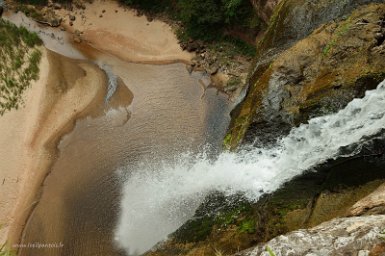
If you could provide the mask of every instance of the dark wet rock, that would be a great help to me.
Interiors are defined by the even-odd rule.
[[[355,156],[328,161],[314,170],[303,174],[288,182],[275,192],[264,196],[257,202],[249,202],[240,195],[228,197],[215,193],[208,197],[195,213],[194,217],[186,223],[171,236],[169,241],[161,245],[154,251],[145,255],[157,256],[182,255],[199,255],[210,256],[215,255],[215,249],[226,255],[230,255],[239,251],[269,240],[275,237],[300,228],[311,228],[331,219],[351,215],[352,207],[363,209],[370,204],[361,202],[372,202],[373,207],[383,205],[379,199],[375,202],[363,198],[371,195],[385,181],[385,175],[383,171],[385,167],[384,138],[374,136],[361,152]],[[343,149],[347,153],[353,151],[354,147]],[[380,208],[376,207],[378,213]]]
[[[199,52],[203,50],[204,50],[205,47],[202,41],[198,40],[190,40],[187,42],[182,42],[181,45],[182,49],[187,51],[190,52]]]
[[[211,65],[208,69],[209,70],[207,70],[210,75],[214,75],[218,73],[219,69],[219,66],[215,64]]]
[[[78,30],[75,30],[74,32],[73,39],[75,43],[81,43],[82,41],[82,40],[81,36],[82,32]]]
[[[1,17],[5,8],[6,8],[6,4],[4,0],[0,0],[0,17]]]

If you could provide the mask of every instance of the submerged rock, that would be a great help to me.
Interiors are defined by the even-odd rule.
[[[302,256],[319,255],[325,256],[340,255],[350,255],[354,256],[369,255],[373,255],[373,253],[385,253],[384,233],[385,225],[385,215],[369,216],[361,217],[341,218],[326,222],[314,228],[306,230],[303,229],[286,234],[273,239],[266,243],[261,244],[254,248],[234,255],[239,256],[267,256],[272,254],[277,256],[290,255]]]

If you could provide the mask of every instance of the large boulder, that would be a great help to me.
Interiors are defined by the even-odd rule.
[[[305,230],[305,229],[295,231],[275,238],[266,243],[261,244],[252,249],[240,253],[234,254],[237,256],[265,256],[274,255],[278,256],[291,255],[301,256],[320,255],[324,256],[341,255],[361,256],[366,255],[384,255],[385,251],[384,235],[385,225],[385,215],[379,215],[377,216],[372,216],[345,218],[336,219],[322,224],[314,228]]]
[[[363,96],[365,90],[375,88],[385,77],[384,47],[385,29],[385,4],[372,4],[359,7],[351,14],[343,14],[354,5],[332,6],[333,11],[327,14],[325,5],[319,6],[312,1],[307,1],[303,6],[310,6],[310,2],[315,6],[310,13],[301,13],[311,7],[295,6],[290,8],[285,6],[294,2],[289,0],[279,3],[279,11],[274,15],[280,17],[285,15],[283,27],[273,25],[274,32],[269,32],[259,46],[259,51],[254,70],[251,75],[249,89],[244,101],[232,112],[232,122],[224,144],[229,148],[235,148],[243,141],[252,141],[257,137],[261,138],[260,142],[266,141],[271,142],[266,134],[270,134],[270,138],[275,139],[292,127],[307,121],[311,117],[338,111],[354,98]],[[338,21],[334,21],[321,25],[308,36],[286,49],[293,41],[306,35],[312,27],[307,22],[306,17],[316,18],[317,22],[334,17],[338,14],[344,16]],[[320,11],[320,18],[310,15],[314,9]],[[306,18],[300,22],[305,25],[299,24],[299,17]],[[298,28],[293,31],[296,20]],[[296,12],[297,16],[291,17]],[[316,22],[310,22],[313,26]]]

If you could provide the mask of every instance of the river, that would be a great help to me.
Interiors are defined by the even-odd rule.
[[[40,200],[29,217],[22,235],[21,244],[52,243],[60,244],[57,248],[20,248],[19,256],[85,255],[125,255],[114,243],[114,233],[120,212],[120,203],[125,177],[137,169],[138,165],[148,164],[152,165],[177,158],[182,152],[198,152],[208,144],[214,152],[222,147],[222,140],[230,119],[231,102],[214,88],[207,88],[208,78],[205,74],[198,72],[189,73],[183,63],[160,65],[138,64],[126,62],[113,55],[104,54],[90,47],[76,49],[63,40],[65,33],[52,35],[51,29],[42,29],[37,26],[27,25],[30,29],[38,32],[49,49],[66,56],[96,63],[106,71],[109,77],[117,82],[117,88],[108,92],[102,107],[103,111],[95,117],[88,117],[76,121],[75,129],[62,138],[58,146],[59,154],[44,182]],[[14,16],[10,18],[15,24],[26,22],[26,17]]]

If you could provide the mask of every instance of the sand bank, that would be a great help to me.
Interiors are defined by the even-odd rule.
[[[78,61],[74,61],[43,49],[44,54],[40,66],[40,79],[32,84],[25,94],[25,105],[18,110],[13,110],[0,117],[0,164],[0,221],[1,225],[0,236],[2,243],[7,237],[11,244],[16,243],[19,239],[29,215],[39,199],[45,177],[49,174],[50,168],[57,155],[57,150],[56,146],[62,136],[73,128],[76,119],[90,115],[96,115],[103,107],[106,79],[105,75],[97,66]]]
[[[95,0],[92,4],[86,3],[86,9],[76,9],[71,12],[64,9],[59,12],[63,19],[63,23],[67,30],[74,33],[77,30],[83,33],[81,35],[82,40],[97,49],[101,51],[115,55],[127,61],[141,63],[151,63],[156,64],[180,62],[189,62],[193,56],[192,54],[182,50],[172,29],[168,24],[158,20],[148,21],[145,16],[137,16],[135,11],[121,6],[115,1],[109,1]],[[70,15],[76,16],[72,26],[70,26]]]

